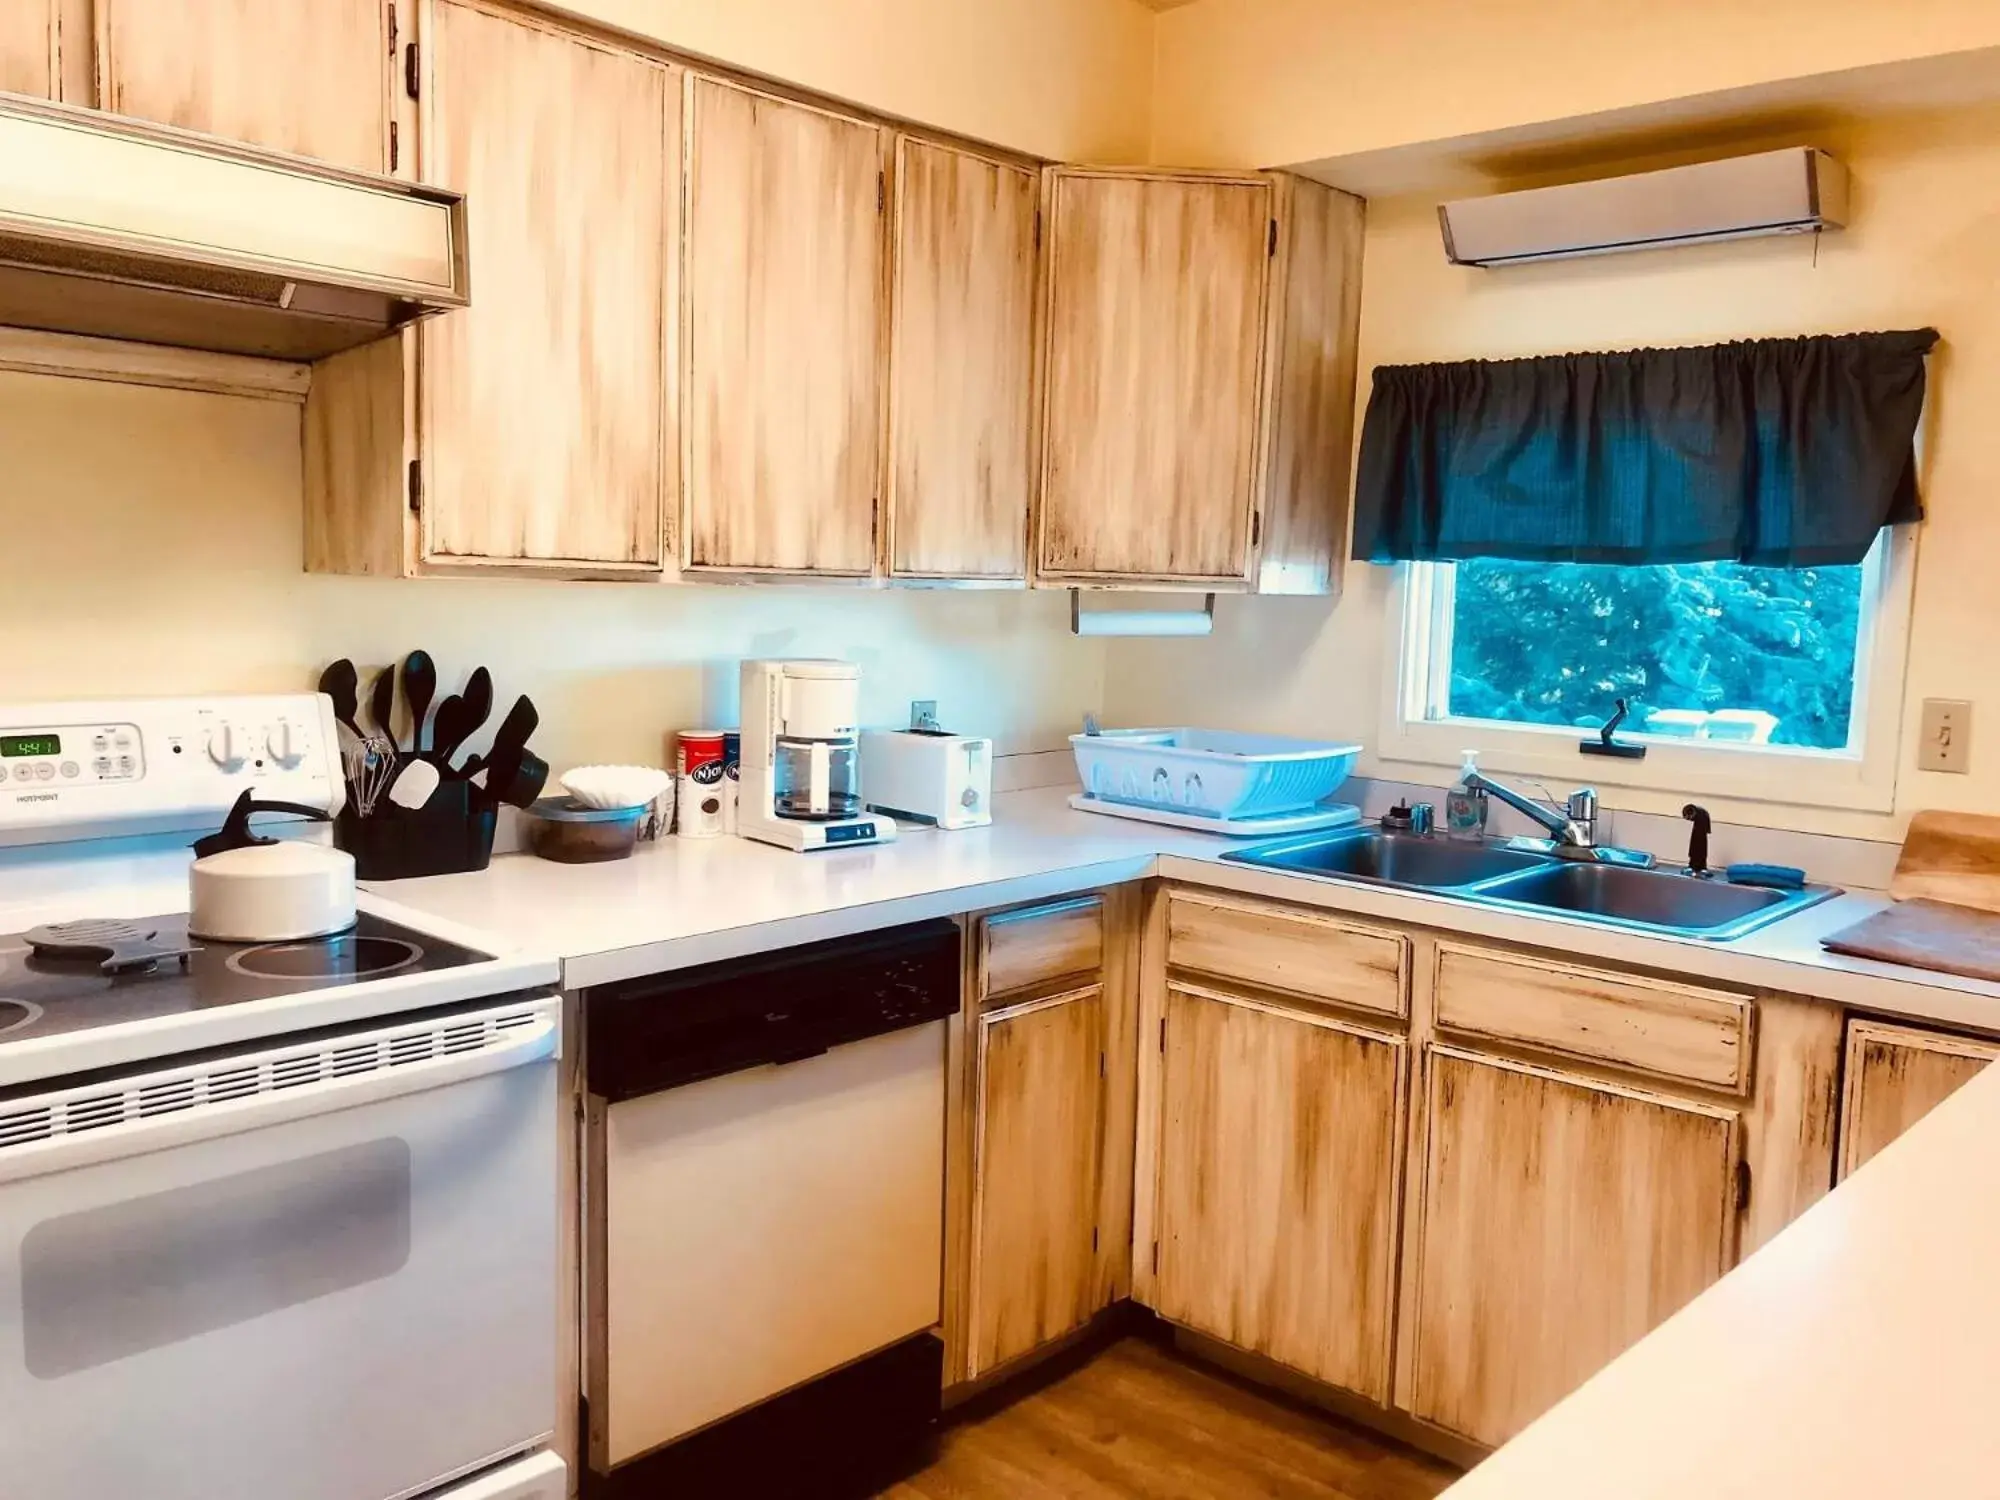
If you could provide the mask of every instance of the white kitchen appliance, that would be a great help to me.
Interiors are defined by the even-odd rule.
[[[467,214],[462,194],[391,177],[366,175],[193,132],[78,107],[0,94],[0,324],[305,361],[375,341],[419,318],[468,304]]]
[[[988,739],[963,736],[932,729],[913,728],[906,730],[869,729],[862,734],[861,774],[869,808],[952,830],[991,824],[992,742]]]
[[[890,817],[863,812],[858,719],[859,670],[843,660],[746,660],[741,674],[741,783],[738,831],[744,836],[794,850],[807,851],[894,840],[897,827]]]
[[[954,924],[937,920],[587,989],[586,1284],[591,1467],[618,1496],[873,1494],[922,1453],[939,1419],[943,1350],[934,1332],[942,1308],[946,1019],[958,1010],[962,947]]]
[[[314,1500],[560,1500],[567,1467],[546,1449],[557,1419],[556,1072],[561,1024],[553,961],[481,951],[484,940],[362,896],[351,930],[311,941],[229,942],[189,935],[190,829],[213,829],[246,788],[295,796],[309,809],[339,805],[336,743],[324,699],[304,697],[0,707],[0,847],[0,874],[0,1411],[0,1491],[48,1500],[192,1500],[235,1495]]]

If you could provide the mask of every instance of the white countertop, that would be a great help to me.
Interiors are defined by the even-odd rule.
[[[1991,1392],[2000,1386],[2000,1214],[2000,1069],[1975,1080],[1721,1281],[1466,1477],[1450,1493],[1465,1500],[1683,1500],[1811,1495],[1818,1499],[2000,1494],[2000,1438]],[[803,856],[733,840],[663,842],[624,862],[578,868],[507,856],[481,874],[398,883],[385,889],[401,906],[562,955],[565,982],[574,988],[919,919],[1054,896],[1155,875],[1323,907],[1362,918],[1422,926],[1921,1019],[2000,1030],[2000,985],[1835,956],[1819,948],[1818,937],[1886,906],[1880,893],[1854,892],[1725,945],[1657,936],[1422,894],[1280,874],[1220,861],[1229,841],[1069,810],[1062,789],[998,797],[995,827],[966,833],[909,832],[892,847]]]
[[[1984,1497],[2000,1493],[2000,1425],[1993,1410],[2000,1374],[2000,1159],[2000,1070],[1990,1070],[1966,1085],[1741,1265],[1449,1489],[1452,1500],[1773,1500],[1877,1500],[1881,1497]]]
[[[934,917],[1052,897],[1155,875],[1318,906],[1348,914],[1556,950],[1570,956],[1662,970],[1744,987],[1786,992],[1888,1014],[2000,1030],[2000,985],[1828,954],[1817,939],[1887,905],[1880,893],[1853,892],[1726,944],[1627,931],[1569,918],[1499,909],[1448,897],[1264,871],[1219,860],[1237,841],[1072,810],[1063,788],[997,796],[992,827],[955,832],[908,828],[893,845],[801,855],[735,838],[660,841],[614,864],[568,866],[521,855],[498,857],[486,872],[389,883],[371,887],[409,909],[503,938],[514,947],[560,955],[565,985],[578,988]]]

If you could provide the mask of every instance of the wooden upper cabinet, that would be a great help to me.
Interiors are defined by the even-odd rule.
[[[679,70],[522,18],[441,0],[433,8],[422,173],[467,195],[475,293],[472,306],[422,325],[423,554],[429,562],[522,564],[658,572],[664,557],[664,525],[673,485],[670,361],[679,126]]]
[[[1338,593],[1348,544],[1365,204],[1362,199],[1304,178],[1281,174],[1276,177],[1279,225],[1267,336],[1267,450],[1256,558],[1256,590],[1267,595]]]
[[[47,98],[57,97],[59,74],[60,0],[5,0],[0,5],[0,92]]]
[[[1038,572],[1051,580],[1248,582],[1258,476],[1263,349],[1275,206],[1271,179],[1054,168],[1046,173],[1048,281],[1045,429],[1038,522]]]
[[[1084,1324],[1098,1308],[1097,1220],[1103,1133],[1102,1090],[1104,1007],[1102,985],[1093,984],[1076,991],[987,1013],[978,1021],[972,1270],[968,1375],[975,1378]]]
[[[956,149],[904,137],[897,142],[888,488],[889,570],[896,577],[999,580],[1025,579],[1033,440],[1034,344],[1039,184],[1036,173]]]
[[[1406,1311],[1405,1337],[1414,1341],[1410,1408],[1415,1415],[1481,1444],[1497,1446],[1719,1278],[1735,1260],[1740,1117],[1728,1108],[1662,1097],[1505,1059],[1434,1046],[1427,1052],[1427,1122],[1416,1211],[1414,1305]]]
[[[1844,1091],[1840,1125],[1839,1174],[1844,1179],[2000,1056],[2000,1043],[1889,1023],[1859,1020],[1848,1023]]]
[[[874,571],[882,442],[881,376],[885,319],[886,130],[862,121],[696,75],[688,87],[684,464],[686,492],[682,563],[694,569],[864,576]]]
[[[1175,985],[1166,997],[1158,1183],[1155,1213],[1158,1259],[1153,1306],[1163,1317],[1378,1402],[1388,1400],[1408,1045],[1406,1040],[1311,1012]]]
[[[97,0],[98,96],[105,109],[378,173],[387,169],[394,74],[389,0]]]

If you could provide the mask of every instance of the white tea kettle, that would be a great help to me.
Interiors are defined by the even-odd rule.
[[[251,833],[248,820],[257,812],[284,812],[329,822],[327,813],[305,805],[280,801],[257,801],[248,790],[233,805],[220,831],[194,843],[196,858],[190,870],[190,935],[201,938],[238,943],[290,942],[327,936],[351,928],[356,922],[356,875],[354,858],[346,851],[296,840],[278,840]]]

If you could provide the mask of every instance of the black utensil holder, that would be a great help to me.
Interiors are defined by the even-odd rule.
[[[334,823],[335,844],[355,858],[357,879],[379,881],[485,870],[491,860],[498,811],[490,806],[468,807],[462,786],[458,797],[449,796],[447,786],[424,808],[412,811],[387,802],[366,818],[347,807],[339,814]]]

